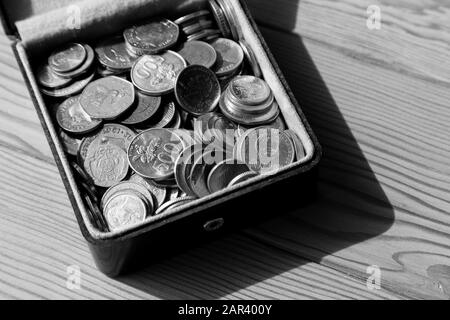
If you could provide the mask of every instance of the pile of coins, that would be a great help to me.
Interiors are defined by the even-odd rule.
[[[51,53],[48,60],[37,69],[36,75],[43,94],[48,97],[61,140],[69,159],[92,224],[104,232],[120,232],[136,226],[157,215],[162,215],[190,204],[194,200],[211,195],[265,174],[271,174],[306,156],[300,138],[293,132],[287,131],[272,90],[263,79],[255,54],[237,32],[231,8],[226,0],[209,0],[209,10],[194,12],[173,21],[163,18],[155,18],[145,24],[133,26],[120,34],[101,41],[93,48],[86,44],[71,43]]]

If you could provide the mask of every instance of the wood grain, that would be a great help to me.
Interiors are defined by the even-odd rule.
[[[374,1],[283,0],[275,1],[248,0],[250,7],[261,25],[263,34],[273,51],[325,150],[319,184],[319,198],[313,205],[159,263],[131,276],[116,280],[107,279],[95,269],[87,247],[80,233],[52,156],[6,38],[0,38],[0,173],[0,198],[3,205],[0,211],[0,298],[154,299],[204,298],[225,299],[358,299],[449,298],[450,247],[449,234],[450,146],[448,142],[450,113],[449,67],[447,60],[449,50],[450,6],[443,1],[375,1],[382,9],[382,30],[369,31],[366,26],[366,7]],[[66,289],[66,268],[71,265],[79,265],[82,272],[82,289],[73,291]],[[371,291],[366,288],[367,266],[378,265],[382,272],[382,289]]]

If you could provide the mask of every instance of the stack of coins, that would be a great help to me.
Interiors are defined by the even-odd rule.
[[[95,74],[93,67],[95,59],[95,54],[93,48],[86,44],[71,43],[55,51],[49,56],[48,61],[40,66],[37,71],[36,78],[41,87],[41,91],[48,96],[59,98],[70,96],[80,93],[93,78]]]
[[[164,18],[155,18],[145,24],[128,28],[122,35],[100,40],[93,51],[89,45],[71,43],[50,54],[47,64],[37,68],[37,77],[54,117],[61,144],[69,159],[85,203],[88,217],[94,227],[103,232],[121,232],[144,223],[156,215],[170,214],[175,210],[181,210],[195,200],[250,181],[264,174],[271,174],[306,156],[300,137],[292,131],[285,131],[286,126],[269,85],[264,81],[255,57],[250,47],[231,25],[232,11],[225,0],[210,0],[211,11],[198,11],[180,18],[173,22]],[[199,37],[199,33],[215,28],[219,27],[213,35]],[[248,65],[249,75],[243,76],[244,64]]]
[[[179,26],[187,41],[211,41],[219,37],[221,33],[219,29],[217,29],[216,23],[208,10],[202,10],[184,16],[177,19],[175,23]]]
[[[231,81],[227,89],[223,94],[220,101],[220,109],[227,117],[240,124],[251,126],[255,126],[267,124],[275,120],[279,115],[279,107],[269,86],[264,80],[251,76],[238,76]]]

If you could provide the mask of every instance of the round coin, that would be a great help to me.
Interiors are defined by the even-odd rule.
[[[127,159],[127,154],[119,147],[113,144],[107,143],[100,143],[96,144],[91,144],[88,151],[85,162],[84,167],[96,186],[107,188],[116,184],[123,180],[128,175],[129,165]]]
[[[282,168],[293,163],[295,159],[295,148],[293,143],[289,136],[284,132],[268,127],[261,127],[246,132],[239,140],[237,146],[238,150],[237,158],[245,162],[252,171],[263,174],[271,174],[275,173]]]
[[[270,88],[267,83],[263,80],[252,76],[239,76],[230,81],[229,88],[231,95],[241,103],[247,105],[259,105],[263,103],[268,100],[271,96],[272,92]]]
[[[82,92],[85,87],[91,82],[95,75],[95,71],[93,73],[88,75],[84,78],[75,81],[71,83],[66,87],[63,87],[55,89],[40,88],[41,92],[48,96],[58,98],[70,97],[71,96],[76,95]]]
[[[87,55],[85,47],[83,45],[76,43],[70,43],[52,53],[49,58],[48,61],[49,66],[56,72],[62,72],[62,73],[71,71],[81,66],[85,60]]]
[[[213,22],[208,20],[199,20],[199,21],[195,23],[190,25],[183,28],[183,32],[187,35],[192,35],[205,29],[211,28],[213,26]]]
[[[202,145],[191,145],[184,149],[176,160],[175,163],[174,171],[176,182],[179,188],[188,195],[196,197],[196,195],[190,186],[189,181],[189,174],[196,157],[200,157],[203,153]]]
[[[61,128],[68,132],[76,134],[84,134],[90,132],[94,130],[101,125],[102,121],[100,120],[93,120],[83,109],[80,104],[79,96],[75,96],[67,99],[57,107],[56,118],[58,123]]]
[[[294,131],[290,130],[285,130],[287,131],[284,131],[291,139],[294,145],[295,149],[296,159],[297,161],[301,161],[306,155],[306,153],[302,142],[299,137]]]
[[[186,62],[181,55],[171,51],[167,51],[161,55],[145,55],[138,59],[132,68],[131,77],[134,84],[137,88],[147,94],[159,96],[172,92],[175,86],[176,79],[181,71],[187,66]]]
[[[180,137],[170,130],[166,129],[150,129],[137,135],[130,145],[128,152],[128,159],[131,167],[136,173],[145,178],[154,179],[159,181],[164,180],[168,180],[174,176],[174,172],[175,162],[183,148],[183,143]]]
[[[213,67],[216,62],[217,58],[217,54],[215,50],[212,46],[205,42],[199,41],[191,41],[189,42],[185,42],[181,48],[178,52],[186,61],[190,65],[200,65],[209,68]]]
[[[167,189],[159,187],[149,179],[146,179],[136,174],[134,174],[130,179],[129,181],[135,183],[139,184],[145,187],[150,191],[153,196],[153,199],[155,203],[155,209],[156,209],[163,205],[166,198],[167,193]]]
[[[156,211],[155,216],[160,215],[174,209],[184,205],[188,203],[196,200],[196,198],[192,197],[186,196],[184,197],[178,198],[173,200],[166,203]]]
[[[134,86],[128,81],[115,76],[111,76],[97,80],[89,84],[84,90],[80,98],[81,105],[88,115],[95,119],[113,120],[117,118],[129,109],[133,105],[135,98],[135,93]]]
[[[63,73],[57,72],[55,73],[61,77],[65,78],[70,79],[78,77],[89,70],[93,64],[95,59],[95,54],[93,48],[86,44],[84,46],[87,54],[86,58],[83,64],[79,67],[71,71]]]
[[[221,38],[214,40],[211,44],[217,53],[217,60],[216,64],[213,69],[219,77],[227,75],[234,72],[239,69],[242,64],[244,57],[243,51],[239,44],[238,44],[232,40]]]
[[[258,78],[262,78],[263,76],[262,72],[255,54],[254,52],[248,43],[243,39],[242,38],[239,42],[240,45],[243,50],[245,58],[246,58],[253,72],[253,75]]]
[[[148,120],[155,115],[156,112],[158,111],[161,104],[161,97],[156,97],[145,95],[140,92],[136,92],[135,106],[134,110],[132,110],[131,114],[127,114],[124,120],[121,121],[122,124],[129,125],[137,125],[142,123]]]
[[[133,193],[124,193],[114,197],[105,205],[104,214],[110,230],[113,231],[119,231],[139,224],[144,222],[147,216],[147,210],[144,201],[138,196]]]
[[[168,127],[170,123],[172,123],[175,117],[176,113],[176,109],[175,102],[174,102],[167,98],[164,98],[161,105],[160,110],[151,120],[151,122],[147,125],[147,129],[151,129],[164,128]]]
[[[160,18],[161,19],[156,19],[144,25],[139,26],[135,26],[124,31],[124,37],[128,44],[139,53],[146,54],[155,54],[171,47],[177,42],[179,35],[179,29],[177,25],[171,21],[166,19]]]
[[[221,93],[220,85],[214,73],[209,69],[203,66],[197,65],[193,65],[184,69],[179,75],[176,82],[175,93],[178,102],[183,109],[189,113],[197,116],[214,111],[216,108],[220,99]]]
[[[47,88],[52,89],[57,89],[65,86],[69,84],[72,80],[73,79],[66,79],[57,75],[50,67],[48,64],[44,64],[39,67],[36,74],[37,74],[37,80],[39,84]]]
[[[118,71],[118,70],[125,71],[131,69],[132,66],[136,59],[136,58],[130,55],[126,49],[124,38],[120,36],[116,36],[100,43],[95,49],[99,62],[105,67]]]
[[[220,35],[220,31],[216,29],[205,29],[199,32],[188,36],[187,39],[188,42],[193,41],[205,40],[213,37],[217,37]]]
[[[145,186],[136,182],[124,181],[113,186],[106,191],[103,196],[101,200],[100,206],[103,210],[105,206],[115,195],[126,193],[134,193],[141,196],[148,208],[148,216],[151,216],[154,212],[154,199],[152,194],[150,190]]]
[[[224,160],[224,153],[220,150],[210,150],[204,152],[200,158],[196,159],[192,167],[189,180],[189,184],[193,192],[200,198],[208,196],[210,193],[207,183],[207,178],[218,162],[219,163]]]
[[[60,129],[59,128],[58,133],[59,137],[65,152],[72,156],[77,156],[77,153],[79,148],[81,144],[81,140],[78,139],[68,135],[64,130]]]
[[[94,142],[99,143],[109,143],[114,144],[120,148],[126,153],[130,144],[136,135],[134,131],[122,125],[114,124],[105,124],[102,129],[98,132],[94,134],[88,136],[83,139],[78,152],[78,162],[82,165],[84,165],[90,145],[94,143]]]
[[[240,33],[237,27],[240,25],[238,24],[235,18],[233,9],[230,4],[227,0],[216,0],[217,4],[219,5],[223,12],[228,23],[231,33],[231,38],[232,38],[237,41],[241,38],[241,31]]]
[[[208,188],[211,194],[226,189],[231,181],[236,177],[250,170],[246,164],[240,163],[233,159],[229,159],[222,162],[216,165],[211,171],[207,179]]]

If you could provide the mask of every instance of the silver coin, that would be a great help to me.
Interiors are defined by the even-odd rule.
[[[190,41],[183,44],[181,48],[178,52],[186,61],[190,65],[201,65],[205,67],[209,68],[213,67],[216,62],[217,58],[217,54],[215,50],[212,46],[207,43],[200,41]]]
[[[252,171],[264,174],[271,174],[293,163],[295,159],[295,148],[294,144],[288,135],[284,132],[268,127],[260,127],[246,132],[239,140],[237,144],[238,152],[236,157],[247,164]]]
[[[241,33],[238,29],[239,24],[236,21],[233,9],[227,0],[215,0],[222,10],[228,23],[231,33],[231,37],[236,41],[238,41],[241,37],[242,39]]]
[[[217,2],[215,1],[217,0],[210,0],[208,1],[209,7],[215,18],[220,31],[225,38],[229,38],[232,36],[230,27],[227,20],[224,12]]]
[[[145,95],[140,92],[136,92],[136,96],[134,110],[132,110],[131,114],[127,114],[125,119],[122,120],[121,123],[127,125],[137,125],[147,121],[155,115],[161,105],[161,97],[156,97]]]
[[[69,72],[81,66],[85,60],[87,55],[85,47],[83,45],[76,43],[70,43],[52,53],[49,58],[48,61],[49,66],[56,72]]]
[[[211,13],[207,10],[201,10],[196,12],[183,16],[173,22],[178,25],[183,25],[188,23],[199,18],[204,17],[209,15]]]
[[[150,129],[137,135],[130,145],[128,152],[128,159],[131,167],[136,173],[145,178],[152,179],[160,181],[165,180],[169,180],[174,177],[174,169],[176,160],[183,149],[183,143],[180,137],[170,130],[166,129]]]
[[[175,86],[176,79],[181,71],[187,66],[186,62],[182,56],[172,51],[167,51],[161,55],[145,55],[138,59],[132,68],[131,77],[134,85],[140,90],[147,94],[159,96],[172,92]]]
[[[116,145],[126,152],[130,144],[133,140],[136,135],[134,131],[122,125],[116,124],[105,124],[102,129],[94,134],[87,136],[83,139],[78,152],[78,162],[82,165],[84,164],[87,154],[89,148],[92,143],[97,140],[100,140],[104,143],[111,143]]]
[[[254,52],[248,43],[243,39],[242,38],[239,42],[240,45],[243,50],[245,56],[252,70],[254,76],[258,78],[262,78],[263,76],[262,71],[259,65],[258,61]]]
[[[211,44],[217,53],[217,60],[216,64],[213,69],[219,77],[227,75],[234,72],[240,68],[242,64],[244,57],[243,51],[239,44],[231,40],[223,38],[219,38],[212,42]]]
[[[147,209],[143,200],[139,196],[132,193],[124,193],[114,197],[105,205],[104,214],[110,230],[113,231],[119,231],[134,226],[138,225],[144,222],[147,216]]]
[[[162,104],[160,108],[160,112],[159,112],[152,118],[150,123],[146,126],[146,130],[151,129],[166,128],[172,123],[175,118],[176,114],[176,107],[174,102],[169,99],[165,98],[164,100],[163,98]]]
[[[196,197],[196,195],[190,186],[189,182],[188,182],[190,171],[194,162],[196,157],[203,155],[203,150],[202,145],[193,145],[187,147],[180,153],[178,158],[176,159],[175,164],[174,170],[176,182],[179,188],[183,191],[190,196]]]
[[[295,148],[296,160],[299,161],[300,161],[306,157],[306,153],[302,142],[299,137],[294,131],[290,130],[285,130],[287,131],[284,131],[291,139],[293,143]]]
[[[148,179],[146,179],[136,174],[133,174],[129,181],[132,182],[139,184],[145,187],[150,191],[153,196],[153,199],[155,203],[155,209],[159,208],[160,206],[164,204],[166,197],[167,193],[167,189],[165,188],[158,187],[152,180]]]
[[[46,95],[51,97],[60,98],[69,97],[81,93],[86,86],[91,82],[95,75],[95,71],[94,73],[88,75],[84,78],[72,82],[66,87],[55,89],[40,88],[40,91]]]
[[[200,116],[200,115],[214,111],[217,107],[221,94],[221,88],[216,76],[211,70],[203,66],[197,65],[191,65],[193,66],[186,67],[179,75],[176,81],[175,94],[178,102],[185,111],[193,115]]]
[[[107,188],[112,186],[122,181],[127,176],[129,169],[129,165],[127,159],[127,154],[120,148],[114,144],[106,143],[94,143],[89,147],[85,161],[84,168],[93,181],[96,186]]]
[[[155,216],[160,215],[178,207],[188,204],[188,203],[196,200],[196,198],[192,197],[183,197],[168,202],[166,203],[156,211]]]
[[[179,35],[179,29],[177,25],[170,20],[159,18],[160,19],[155,19],[144,25],[132,27],[124,31],[124,36],[127,43],[129,45],[134,49],[145,54],[155,54],[164,50],[166,50],[172,46],[177,42]]]
[[[263,80],[259,78],[252,76],[237,76],[230,82],[229,89],[231,96],[242,104],[255,106],[256,105],[260,105],[267,101],[272,96],[272,92],[268,84]]]
[[[71,133],[78,134],[83,134],[88,133],[94,130],[99,127],[102,123],[102,121],[93,119],[84,111],[80,104],[79,96],[75,96],[67,99],[62,103],[58,106],[56,116],[57,121],[60,127],[66,131]]]
[[[148,216],[151,216],[154,212],[154,205],[155,207],[153,196],[151,192],[147,187],[135,182],[125,181],[113,186],[106,191],[103,196],[101,200],[100,207],[104,210],[105,205],[109,202],[111,198],[118,194],[125,193],[134,193],[142,196],[145,203],[148,207]]]
[[[106,67],[118,71],[125,71],[130,70],[134,63],[136,58],[130,55],[127,50],[123,37],[117,36],[106,40],[102,42],[97,46],[95,50],[97,54],[98,59],[101,64]]]
[[[90,220],[94,227],[95,227],[99,230],[104,232],[108,232],[109,230],[107,223],[98,207],[89,196],[90,195],[86,195],[85,194],[84,199],[87,205],[86,211],[90,217]]]
[[[89,71],[89,70],[93,64],[95,59],[95,55],[94,51],[89,45],[85,44],[84,46],[87,54],[84,63],[79,67],[71,71],[63,73],[58,72],[54,72],[61,77],[70,79],[78,77],[83,74]]]
[[[187,39],[188,42],[193,41],[198,41],[206,39],[211,37],[218,36],[220,35],[220,31],[216,29],[205,29],[203,30],[198,32],[194,34],[188,36]]]
[[[212,149],[214,150],[205,151],[200,158],[197,158],[192,166],[189,180],[189,184],[193,192],[200,198],[208,196],[210,193],[207,183],[207,179],[211,171],[213,170],[217,163],[219,163],[224,160],[225,154],[220,150]]]
[[[58,135],[62,144],[64,151],[68,154],[72,156],[77,156],[78,150],[81,144],[81,140],[68,135],[64,130],[60,129],[58,131]]]
[[[251,171],[239,175],[235,178],[229,183],[228,187],[232,187],[240,184],[247,181],[255,178],[259,176],[259,174],[255,172]]]
[[[83,91],[80,100],[81,105],[88,115],[95,119],[114,120],[127,111],[133,104],[135,100],[135,92],[134,87],[130,82],[115,76],[110,76],[112,77],[103,78],[90,83]]]
[[[72,80],[73,79],[66,79],[57,75],[50,67],[48,64],[44,64],[39,67],[36,73],[36,77],[38,82],[40,85],[50,89],[57,89],[68,85]]]
[[[205,29],[208,29],[212,27],[213,26],[213,22],[209,20],[200,20],[195,23],[185,27],[182,29],[185,34],[188,35],[192,35]]]
[[[236,177],[243,173],[250,171],[249,167],[245,164],[239,162],[233,159],[228,159],[218,164],[213,168],[208,176],[207,181],[208,189],[211,194],[218,192],[227,188],[230,182]]]
[[[177,110],[176,109],[175,114],[173,121],[166,127],[173,129],[180,129],[182,120],[181,121],[181,116],[179,111]]]

